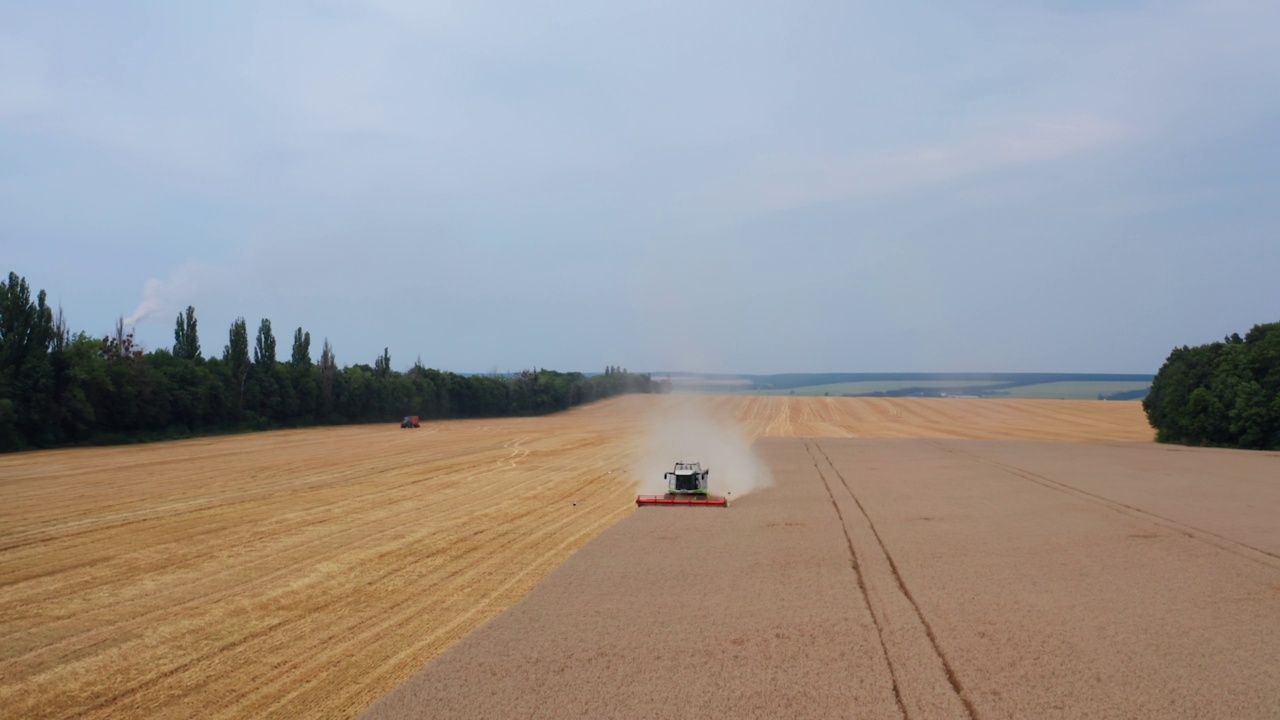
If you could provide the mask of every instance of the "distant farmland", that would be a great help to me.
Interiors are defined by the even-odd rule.
[[[1120,381],[1066,381],[1023,386],[1011,387],[1002,392],[1009,397],[1046,399],[1095,399],[1101,396],[1105,398],[1141,400],[1145,396],[1151,385],[1150,381],[1142,382]]]
[[[871,380],[813,385],[782,389],[763,389],[739,390],[751,394],[774,395],[820,396],[824,395],[837,396],[873,396],[899,392],[913,388],[936,390],[943,392],[957,387],[955,381],[937,380],[903,381],[881,380]],[[988,387],[999,384],[993,381],[975,383],[965,388]]]
[[[1013,373],[978,374],[968,373],[796,374],[766,376],[752,375],[708,375],[671,373],[669,377],[677,391],[761,395],[872,397],[940,397],[971,396],[996,398],[1141,400],[1149,390],[1153,377],[1149,375]]]

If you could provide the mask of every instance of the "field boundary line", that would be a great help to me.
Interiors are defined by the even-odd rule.
[[[470,629],[446,642],[436,643],[439,638],[446,637],[460,626],[468,622],[482,611],[490,611],[489,603],[482,607],[477,606],[443,626],[437,628],[416,644],[400,650],[394,657],[395,661],[415,654],[432,645],[441,645],[425,663],[400,680],[401,684],[426,667],[455,644],[514,606],[504,608]],[[518,574],[508,579],[491,594],[497,597],[525,578],[528,574],[543,565],[547,559],[559,553],[585,535],[594,534],[598,535],[621,516],[634,511],[633,506],[623,506],[570,536],[526,565]],[[392,690],[388,690],[363,707],[356,717],[364,714]],[[353,703],[358,692],[349,690],[341,696],[346,707]],[[399,667],[389,661],[383,668],[385,674],[385,666]],[[603,505],[607,498],[596,505]]]

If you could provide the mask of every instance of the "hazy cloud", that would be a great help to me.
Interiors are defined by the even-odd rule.
[[[1272,286],[1280,261],[1274,194],[1280,189],[1278,8],[1250,2],[727,3],[564,3],[549,11],[525,4],[314,0],[279,4],[0,5],[0,248],[13,269],[61,299],[74,326],[99,334],[126,315],[151,346],[168,346],[173,315],[192,303],[211,349],[239,314],[330,337],[344,362],[368,361],[385,345],[399,366],[414,359],[457,370],[513,369],[533,365],[591,370],[617,363],[636,369],[1153,371],[1170,348],[1276,319]]]

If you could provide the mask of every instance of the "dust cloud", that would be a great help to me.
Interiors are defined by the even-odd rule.
[[[768,468],[756,454],[749,439],[742,431],[732,416],[714,413],[701,397],[676,395],[663,397],[657,407],[648,413],[642,425],[643,432],[633,463],[632,476],[639,479],[639,494],[662,494],[668,489],[663,474],[672,470],[674,462],[701,462],[703,469],[709,469],[708,486],[711,493],[735,500],[753,491],[769,486],[772,482]]]

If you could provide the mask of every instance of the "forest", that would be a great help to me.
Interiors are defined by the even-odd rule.
[[[44,289],[33,295],[27,281],[12,271],[0,285],[0,451],[178,438],[211,433],[353,423],[393,422],[408,414],[427,419],[490,417],[547,414],[619,394],[667,392],[670,384],[611,365],[598,375],[537,369],[504,375],[468,375],[428,368],[419,361],[406,372],[395,371],[386,348],[372,362],[339,367],[328,340],[322,342],[318,359],[313,359],[311,332],[296,328],[287,357],[280,356],[271,322],[263,318],[252,338],[242,317],[231,324],[221,355],[205,356],[194,306],[176,316],[173,347],[144,351],[121,320],[105,337],[70,331],[62,310],[49,307]]]
[[[1153,380],[1151,390],[1142,403],[1160,442],[1253,449],[1280,449],[1280,322],[1255,325],[1243,338],[1238,334],[1229,335],[1222,341],[1193,347],[1185,346],[1174,349]]]

